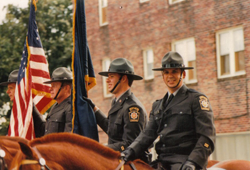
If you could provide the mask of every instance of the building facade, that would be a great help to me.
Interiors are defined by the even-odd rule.
[[[197,0],[95,0],[85,0],[85,4],[87,27],[87,34],[88,42],[96,75],[97,85],[89,91],[89,96],[104,113],[107,113],[111,105],[112,95],[106,89],[105,78],[101,77],[98,72],[107,70],[110,62],[114,59],[120,57],[128,58],[134,65],[135,73],[142,76],[145,79],[141,81],[135,81],[132,86],[133,93],[142,101],[149,115],[152,104],[156,99],[161,99],[167,91],[160,72],[154,72],[150,69],[161,66],[161,59],[168,51],[177,51],[184,57],[185,65],[195,67],[195,69],[187,72],[187,76],[184,83],[189,87],[204,93],[208,96],[214,112],[214,116],[217,135],[216,144],[216,149],[211,158],[219,160],[234,159],[246,159],[250,160],[250,86],[250,15],[250,5],[249,0],[207,0],[205,1]],[[107,135],[100,130],[100,142],[103,143],[107,142]]]

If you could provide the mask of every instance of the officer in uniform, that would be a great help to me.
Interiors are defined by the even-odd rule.
[[[146,148],[159,136],[159,140],[156,144],[155,148],[158,155],[158,169],[165,170],[200,170],[206,169],[206,167],[209,155],[214,151],[215,129],[213,119],[213,113],[208,98],[203,94],[187,87],[183,82],[186,74],[184,69],[193,69],[193,67],[186,67],[184,66],[182,57],[176,52],[169,52],[162,58],[162,67],[153,69],[155,71],[162,71],[162,75],[168,91],[162,99],[156,100],[153,104],[148,123],[146,127],[135,140],[122,154],[124,160],[126,161],[135,159]]]
[[[15,70],[13,70],[9,75],[8,80],[9,81],[0,83],[1,86],[7,86],[7,90],[6,92],[9,96],[11,101],[13,102],[15,96],[15,92],[16,84],[18,78],[18,74],[19,70],[17,69]],[[40,137],[40,134],[39,127],[36,126],[36,124],[34,125],[35,131],[35,135],[36,137]],[[33,103],[33,114],[37,114],[38,115],[40,114],[38,110],[37,109]]]
[[[8,80],[9,81],[0,83],[1,86],[7,86],[7,90],[6,92],[9,96],[11,101],[15,100],[14,99],[15,93],[15,89],[18,76],[18,74],[19,70],[17,69],[18,70],[13,70],[9,75]]]
[[[110,92],[114,94],[115,99],[113,100],[111,108],[109,111],[107,116],[101,112],[90,99],[86,98],[85,99],[92,107],[95,112],[97,123],[108,135],[108,147],[121,152],[129,146],[144,128],[147,122],[147,114],[145,109],[141,102],[140,102],[130,90],[133,80],[140,80],[143,78],[134,74],[134,70],[133,66],[131,62],[124,58],[117,58],[111,62],[110,66],[108,71],[100,72],[99,71],[99,75],[107,77],[106,83]],[[141,159],[147,162],[147,159],[144,153],[140,155]],[[143,151],[147,150],[146,147]]]
[[[56,102],[52,107],[45,121],[43,118],[40,114],[33,114],[33,116],[34,124],[38,126],[40,131],[41,136],[52,133],[67,132],[71,132],[72,128],[72,121],[71,100],[71,96],[72,76],[72,72],[65,67],[59,67],[53,71],[51,81],[43,82],[46,84],[51,84],[51,86],[50,90],[51,96]]]

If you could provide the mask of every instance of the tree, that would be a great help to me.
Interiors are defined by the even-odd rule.
[[[56,68],[62,66],[66,67],[71,65],[71,57],[73,45],[72,42],[72,26],[73,6],[71,1],[67,0],[41,0],[37,2],[36,20],[38,27],[41,40],[48,60],[50,73]],[[8,5],[7,8],[6,20],[0,24],[0,56],[1,60],[0,65],[0,82],[4,82],[7,81],[9,73],[13,70],[19,68],[21,56],[22,56],[23,47],[28,28],[29,14],[29,7],[25,8],[20,8],[12,5]],[[6,88],[0,88],[0,106],[9,101],[9,97],[6,93]],[[1,134],[1,129],[5,129],[0,127],[0,132]],[[0,114],[4,114],[1,111]]]

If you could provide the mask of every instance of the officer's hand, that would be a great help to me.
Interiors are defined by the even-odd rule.
[[[121,153],[121,155],[122,159],[126,162],[134,159],[135,155],[134,150],[130,148],[127,148],[126,150]]]
[[[83,99],[92,107],[93,110],[95,107],[95,105],[92,101],[92,100],[84,96],[83,95]]]
[[[196,168],[195,169],[195,164],[189,161],[186,161],[182,166],[180,170],[195,170]]]

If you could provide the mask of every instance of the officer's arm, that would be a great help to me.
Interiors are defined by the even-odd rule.
[[[108,120],[105,114],[99,109],[98,108],[95,112],[96,121],[98,125],[102,128],[105,133],[107,133],[108,127]]]
[[[209,155],[214,151],[215,129],[213,121],[213,112],[210,104],[207,97],[202,95],[195,97],[192,107],[194,117],[196,132],[198,134],[199,138],[197,143],[195,147],[189,156],[188,159],[201,167],[203,167],[208,159]]]
[[[35,133],[36,137],[40,137],[44,135],[45,129],[45,123],[46,123],[45,119],[44,119],[42,114],[40,114],[40,113],[37,109],[35,105],[33,103],[33,109],[32,113],[34,125]]]
[[[71,104],[68,104],[65,108],[65,113],[64,111],[65,117],[65,123],[64,132],[71,132],[72,128],[72,115]]]

